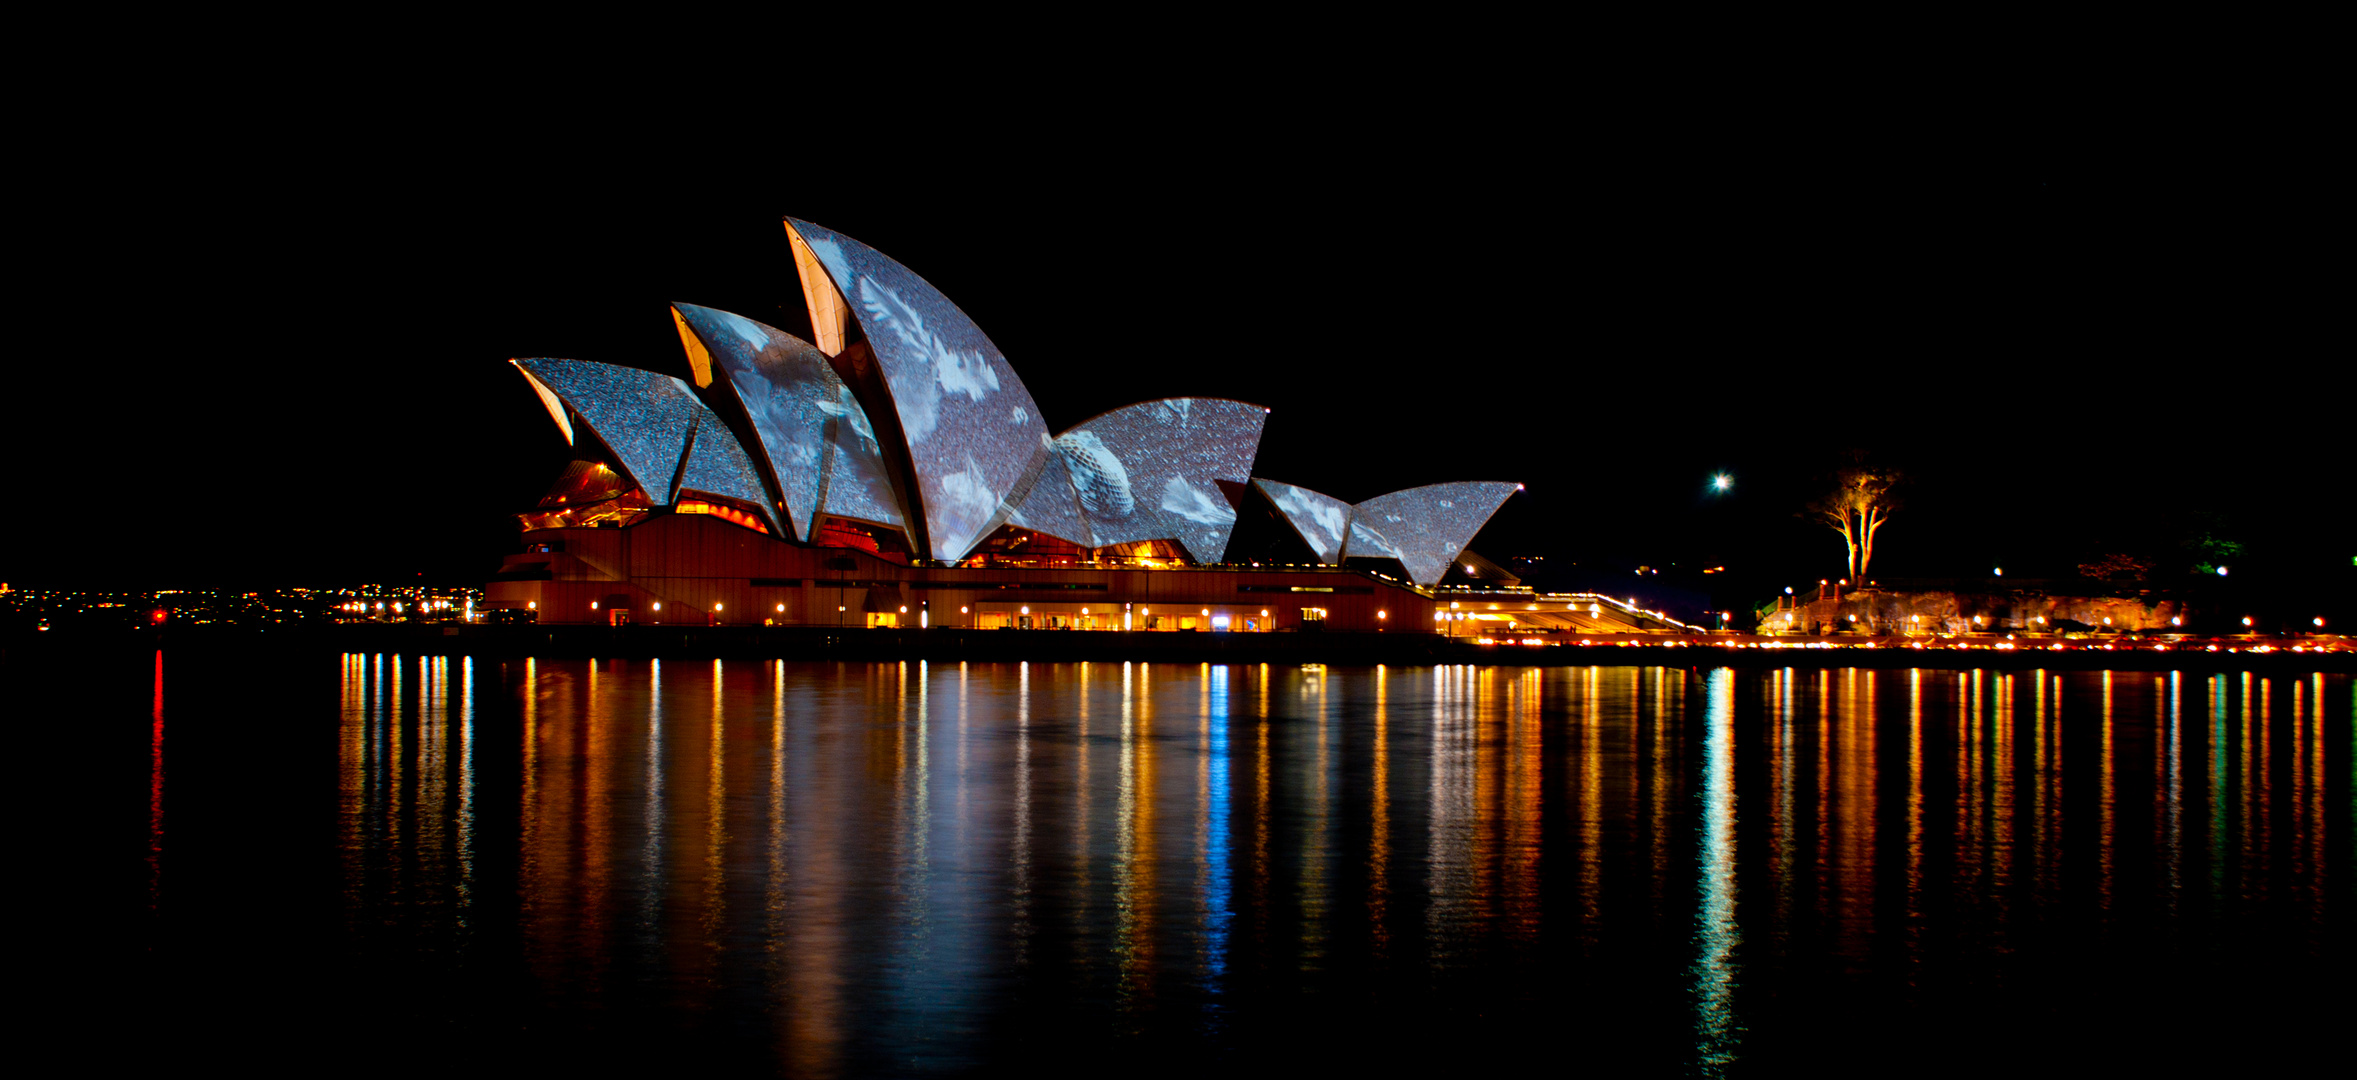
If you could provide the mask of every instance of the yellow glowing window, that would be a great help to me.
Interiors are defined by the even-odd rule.
[[[683,499],[677,504],[676,512],[684,514],[701,514],[713,516],[748,529],[765,534],[769,533],[766,525],[756,517],[730,506],[698,500]]]

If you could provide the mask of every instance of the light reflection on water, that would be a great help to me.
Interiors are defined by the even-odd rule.
[[[2348,874],[2350,679],[2178,673],[1303,666],[496,660],[368,654],[342,658],[336,846],[348,934],[367,936],[396,908],[420,948],[463,954],[493,916],[537,1015],[664,1018],[658,1029],[722,1025],[781,1069],[806,1075],[956,1069],[1026,1059],[1048,1032],[1083,1045],[1141,1044],[1215,1058],[1288,1036],[1293,1013],[1379,1025],[1403,1016],[1528,1017],[1574,999],[1598,1016],[1620,1007],[1665,1030],[1663,1061],[1714,1074],[1770,1049],[1798,971],[1911,1001],[2052,946],[2058,924],[2155,947],[2263,914],[2281,945],[2323,955],[2333,883]],[[157,660],[151,760],[150,889],[163,871],[165,672]],[[1397,1039],[1444,1039],[1441,1029],[1400,1028]]]

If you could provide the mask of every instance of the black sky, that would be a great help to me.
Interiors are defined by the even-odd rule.
[[[666,302],[691,301],[805,332],[780,216],[801,216],[860,239],[924,275],[993,337],[1056,428],[1151,396],[1229,396],[1272,407],[1256,473],[1354,500],[1441,479],[1511,479],[1527,484],[1475,546],[1494,558],[1739,564],[1766,577],[1808,578],[1839,567],[1839,541],[1793,516],[1840,449],[1867,447],[1910,466],[1915,493],[1882,540],[1886,574],[1976,573],[1995,560],[2059,569],[2100,548],[2171,543],[2190,513],[2208,512],[2284,567],[2348,567],[2350,538],[2337,491],[2347,393],[2322,158],[2294,133],[2209,118],[2037,115],[1739,93],[1644,105],[1545,79],[1447,94],[1322,89],[1311,80],[1249,105],[1180,91],[1074,86],[940,106],[918,123],[888,124],[852,109],[830,123],[743,125],[684,114],[569,109],[551,100],[429,111],[383,97],[344,109],[163,104],[108,139],[61,135],[19,236],[36,267],[6,438],[12,461],[36,463],[0,548],[0,580],[77,585],[482,580],[513,543],[512,518],[561,468],[567,449],[507,358],[555,355],[685,373]],[[1722,470],[1737,483],[1723,498],[1703,489]]]

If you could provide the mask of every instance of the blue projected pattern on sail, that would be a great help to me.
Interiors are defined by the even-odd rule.
[[[1461,552],[1502,503],[1521,486],[1510,482],[1453,482],[1396,491],[1354,506],[1344,557],[1396,558],[1417,584],[1430,586],[1438,583]]]
[[[821,512],[895,526],[901,523],[873,426],[826,356],[806,341],[733,313],[686,304],[673,304],[692,359],[699,345],[717,366],[728,388],[742,405],[779,487],[796,538],[808,542]]]
[[[582,419],[615,455],[619,466],[655,505],[668,505],[689,434],[699,415],[707,411],[681,380],[645,371],[598,363],[552,358],[515,359],[515,365]]]
[[[782,531],[759,472],[736,438],[716,414],[698,402],[700,414],[693,430],[686,459],[680,472],[680,489],[737,500],[756,508],[775,534]]]
[[[1164,539],[1175,540],[1199,563],[1221,562],[1237,516],[1217,482],[1247,483],[1268,411],[1261,406],[1223,399],[1173,398],[1128,405],[1081,423],[1055,440],[1095,546]]]
[[[1304,488],[1256,477],[1252,482],[1285,517],[1288,522],[1308,545],[1321,564],[1340,564],[1352,507],[1341,500]]]
[[[968,318],[920,276],[858,241],[809,223],[789,218],[786,225],[801,237],[848,304],[881,371],[881,384],[909,454],[929,557],[945,561],[960,559],[980,540],[1009,494],[1052,444],[1037,406],[1003,356]],[[888,403],[868,401],[879,410]]]

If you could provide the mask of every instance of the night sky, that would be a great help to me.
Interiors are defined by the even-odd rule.
[[[2342,506],[2348,344],[2331,326],[2342,245],[2323,229],[2326,179],[2307,141],[2218,119],[2043,122],[1728,99],[1633,112],[1564,91],[1487,107],[1402,93],[1239,109],[1172,92],[1107,100],[1075,91],[949,108],[903,129],[850,114],[828,125],[742,126],[655,114],[561,120],[527,107],[419,117],[388,101],[293,128],[166,104],[115,140],[78,136],[23,226],[36,355],[19,355],[5,439],[22,481],[0,553],[0,581],[77,586],[482,581],[514,545],[514,521],[570,456],[508,357],[558,356],[687,373],[665,304],[690,301],[808,333],[779,217],[800,216],[858,238],[924,275],[993,338],[1057,428],[1153,396],[1227,396],[1272,407],[1255,473],[1356,501],[1424,482],[1489,478],[1526,483],[1474,546],[1496,560],[1534,554],[1591,568],[1728,563],[1757,588],[1839,571],[1839,538],[1795,515],[1843,448],[1866,448],[1910,470],[1910,500],[1881,537],[1876,576],[2059,573],[2102,550],[2165,549],[2199,526],[2247,542],[2255,572],[2346,586],[2356,551]]]

